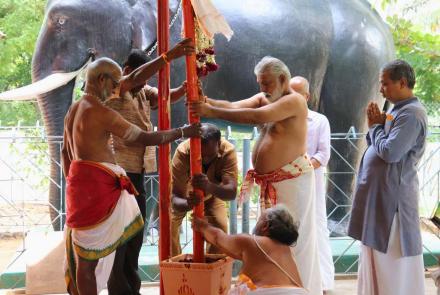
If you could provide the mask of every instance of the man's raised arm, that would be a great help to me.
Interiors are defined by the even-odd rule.
[[[186,90],[187,84],[185,80],[180,86],[176,88],[170,89],[170,103],[173,104],[178,102],[186,93]],[[150,95],[148,95],[150,100],[150,108],[154,110],[158,108],[158,90],[156,87],[152,87],[150,86],[147,90]]]
[[[215,107],[208,103],[200,102],[190,104],[191,111],[202,117],[223,119],[231,122],[249,124],[260,124],[270,122],[278,122],[290,117],[293,117],[307,111],[307,105],[305,99],[299,94],[292,93],[284,96],[275,102],[263,106],[258,108],[231,108]]]
[[[242,108],[257,108],[267,104],[263,93],[259,93],[249,98],[234,102],[231,102],[226,100],[222,100],[214,99],[206,97],[206,103],[214,107],[223,108],[237,109]]]
[[[188,55],[194,52],[194,48],[191,39],[188,38],[183,40],[165,54],[159,56],[150,62],[144,64],[136,69],[128,75],[122,78],[120,88],[120,94],[121,96],[125,93],[136,87],[143,85],[146,81],[162,68],[167,63],[184,55]]]

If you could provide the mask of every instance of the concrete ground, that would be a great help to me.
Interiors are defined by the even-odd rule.
[[[351,278],[349,279],[339,279],[335,281],[335,289],[327,293],[329,295],[356,295],[356,280]],[[151,284],[146,284],[142,286],[141,293],[143,295],[160,295],[158,284],[153,283]],[[426,278],[426,290],[425,294],[413,294],[416,295],[438,295],[436,288],[432,279],[430,278]],[[10,295],[25,294],[25,289],[16,290],[6,291],[6,295]],[[107,291],[103,291],[100,295],[108,295]],[[0,290],[0,294],[2,294],[2,290]]]
[[[335,289],[327,293],[329,295],[356,295],[356,279],[341,279],[335,281]],[[440,295],[440,293],[437,293],[436,288],[434,282],[431,278],[426,278],[426,290],[425,294],[413,294],[416,295]],[[159,288],[156,284],[156,286],[143,286],[141,293],[143,295],[160,295]],[[102,292],[101,295],[107,295],[107,293]]]

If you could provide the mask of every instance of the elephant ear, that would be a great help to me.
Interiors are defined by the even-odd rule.
[[[132,30],[132,48],[144,49],[148,47],[155,41],[156,37],[156,24],[157,14],[156,1],[129,1],[134,2],[131,8],[132,14],[131,22]]]

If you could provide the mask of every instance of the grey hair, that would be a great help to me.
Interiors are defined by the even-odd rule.
[[[287,207],[282,204],[278,204],[266,210],[266,220],[268,228],[268,236],[273,239],[283,244],[290,246],[295,244],[298,238],[298,225],[294,221],[293,217],[289,212]]]
[[[264,56],[258,63],[255,67],[254,70],[255,75],[257,75],[265,73],[271,73],[277,77],[284,76],[286,80],[287,84],[291,78],[291,74],[288,67],[287,67],[285,63],[278,59],[270,56]]]
[[[403,60],[398,59],[385,64],[381,71],[382,73],[386,72],[389,73],[389,76],[392,81],[398,81],[401,79],[406,79],[408,88],[413,89],[416,82],[415,74],[414,70],[411,65],[407,62]]]

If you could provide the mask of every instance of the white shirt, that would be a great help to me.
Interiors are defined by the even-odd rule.
[[[322,286],[324,290],[330,290],[334,288],[334,267],[329,239],[329,232],[327,226],[325,175],[324,175],[330,156],[330,128],[328,119],[322,114],[309,110],[307,119],[308,131],[307,151],[310,158],[316,159],[322,165],[315,170],[315,186],[316,200],[315,204],[316,208],[316,224],[319,256],[322,282]]]
[[[314,171],[321,170],[323,173],[325,166],[327,166],[330,157],[330,126],[327,117],[322,114],[309,110],[307,119],[308,129],[307,148],[307,152],[310,158],[314,158],[319,161],[322,166]]]

